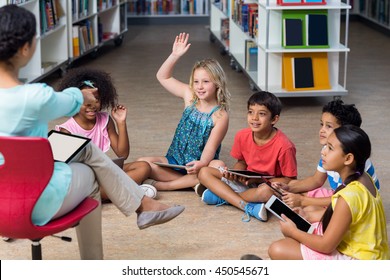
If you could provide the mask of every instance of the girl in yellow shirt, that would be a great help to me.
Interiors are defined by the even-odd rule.
[[[271,259],[313,259],[317,260],[330,259],[365,259],[369,260],[376,259],[390,259],[385,213],[381,197],[372,179],[364,170],[366,160],[370,157],[371,145],[368,135],[361,129],[351,125],[346,125],[335,129],[328,139],[326,147],[322,151],[323,168],[334,171],[339,173],[344,182],[336,191],[332,198],[332,202],[325,212],[315,234],[309,234],[298,229],[293,222],[283,215],[284,221],[280,222],[281,230],[285,238],[271,244],[268,252]]]

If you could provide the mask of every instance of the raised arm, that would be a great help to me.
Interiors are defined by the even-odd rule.
[[[112,149],[118,157],[122,157],[126,158],[129,156],[130,150],[129,138],[128,137],[126,120],[127,112],[127,108],[122,105],[117,105],[114,109],[113,107],[111,114],[112,118],[110,117],[108,125],[108,133],[110,140]],[[116,122],[116,127],[114,126]]]
[[[190,91],[189,85],[178,80],[172,77],[173,70],[180,57],[184,55],[188,50],[191,44],[188,44],[189,34],[184,33],[180,33],[175,39],[173,45],[171,54],[169,56],[161,66],[156,75],[157,78],[161,85],[168,91],[174,95],[179,97],[184,98]]]

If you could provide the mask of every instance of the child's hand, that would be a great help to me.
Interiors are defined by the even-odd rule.
[[[178,36],[177,35],[173,44],[172,50],[172,54],[176,56],[181,56],[187,52],[191,44],[188,44],[189,33],[180,33]]]
[[[186,168],[187,174],[197,174],[200,170],[202,167],[207,166],[200,161],[192,161],[186,164]]]
[[[285,220],[279,222],[281,230],[281,231],[285,237],[292,237],[292,234],[297,228],[294,222],[291,221],[288,217],[283,214],[281,214],[281,217]]]
[[[126,121],[127,113],[127,108],[125,106],[121,105],[117,105],[117,106],[113,108],[112,107],[111,114],[114,120],[118,123],[122,123]]]
[[[296,194],[284,191],[283,193],[283,197],[282,198],[285,203],[292,208],[296,207],[300,207],[302,206],[302,202],[303,196],[302,194]]]

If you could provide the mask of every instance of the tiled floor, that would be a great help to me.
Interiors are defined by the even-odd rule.
[[[121,47],[108,46],[102,49],[96,59],[84,59],[74,64],[101,68],[111,73],[120,94],[120,101],[129,108],[128,127],[131,144],[130,161],[142,156],[157,155],[164,155],[169,144],[183,108],[183,104],[163,90],[156,80],[155,75],[158,68],[170,52],[174,36],[180,32],[190,32],[192,46],[188,54],[177,66],[175,76],[184,81],[188,80],[193,63],[200,58],[215,57],[220,61],[227,74],[229,87],[232,94],[232,102],[229,131],[223,143],[221,158],[231,165],[235,162],[228,156],[235,132],[246,125],[246,102],[251,93],[248,81],[244,74],[236,72],[229,67],[230,57],[220,55],[218,45],[209,42],[209,31],[202,25],[191,25],[163,26],[131,26]],[[253,219],[248,224],[241,221],[242,212],[230,206],[205,206],[192,191],[160,192],[159,199],[170,204],[175,203],[185,205],[186,209],[182,215],[167,224],[140,231],[136,226],[135,215],[126,218],[112,205],[105,205],[103,209],[103,230],[105,259],[238,259],[242,254],[253,253],[268,259],[267,248],[271,242],[281,237],[276,217],[271,217],[266,224]],[[370,135],[373,147],[372,159],[382,186],[381,192],[387,215],[388,232],[390,232],[390,192],[388,186],[390,179],[389,165],[390,155],[388,144],[390,133],[389,120],[390,96],[390,38],[383,35],[357,22],[351,22],[349,44],[351,50],[348,60],[347,88],[350,94],[342,99],[347,103],[355,103],[362,114],[363,120],[362,128]],[[282,98],[284,108],[277,126],[287,134],[296,145],[300,178],[313,174],[315,170],[321,148],[318,142],[318,134],[320,114],[323,105],[332,100],[332,96],[313,98]],[[45,238],[43,243],[43,259],[79,259],[75,233],[73,229],[63,233],[74,238],[73,242],[67,243],[51,237]],[[10,243],[0,242],[0,259],[30,259],[30,241],[16,240]],[[49,84],[55,84],[58,78],[53,75],[46,80]]]

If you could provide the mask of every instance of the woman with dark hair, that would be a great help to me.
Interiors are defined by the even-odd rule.
[[[26,136],[47,138],[48,130],[48,122],[63,116],[72,116],[77,113],[84,102],[95,102],[94,93],[96,89],[80,89],[75,87],[56,92],[53,88],[42,83],[23,84],[19,80],[19,70],[29,62],[35,52],[36,40],[36,20],[31,12],[15,5],[7,5],[0,8],[0,136]],[[51,220],[66,214],[73,209],[88,196],[100,200],[98,185],[107,186],[106,191],[107,195],[123,214],[127,216],[137,212],[137,225],[141,229],[167,222],[177,216],[184,210],[184,206],[176,206],[170,207],[145,196],[144,191],[92,142],[84,148],[72,163],[55,162],[52,177],[50,181],[35,205],[32,215],[32,222],[36,225],[43,225]],[[78,237],[81,259],[103,259],[101,223],[101,206],[81,220],[80,225],[76,228]],[[0,153],[0,166],[4,159]]]

